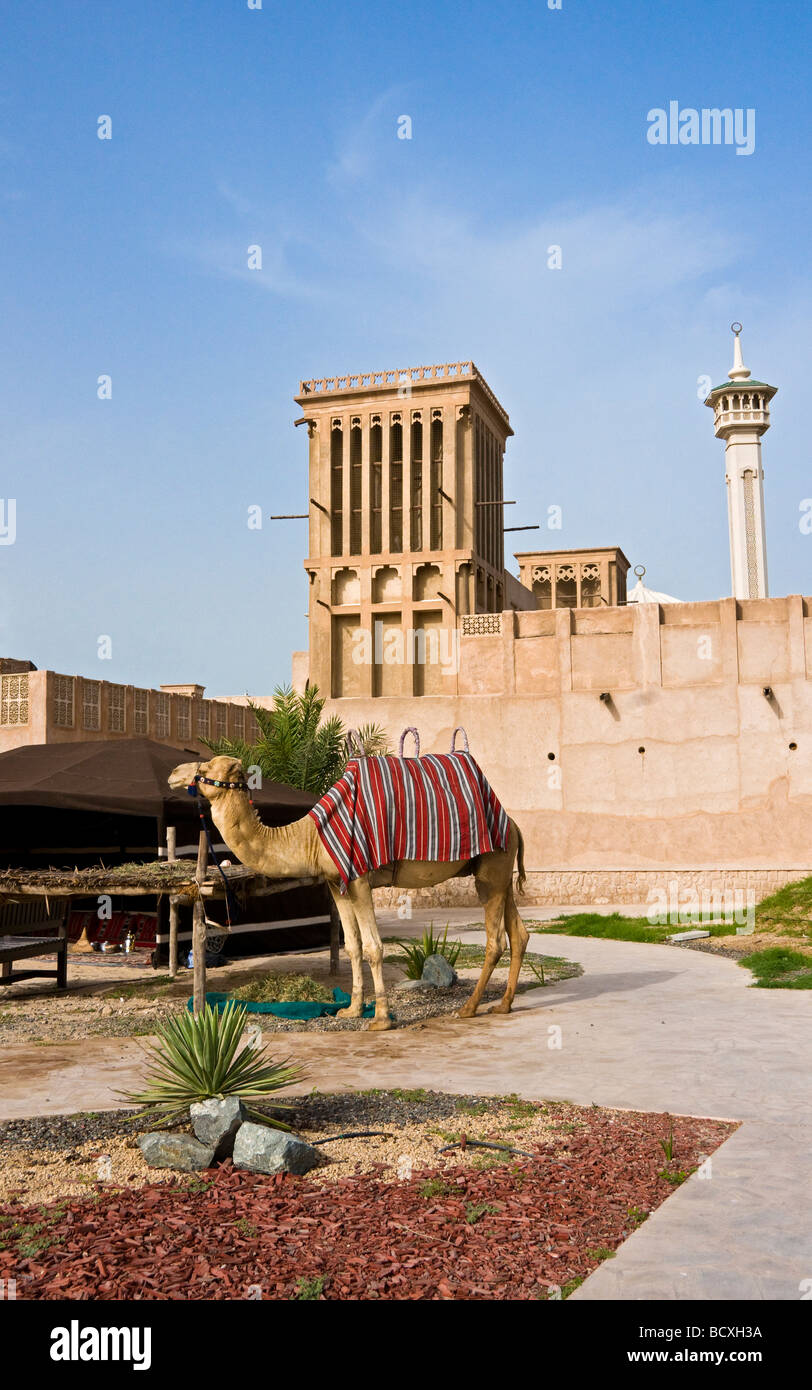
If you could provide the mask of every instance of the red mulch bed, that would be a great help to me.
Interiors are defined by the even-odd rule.
[[[521,1159],[480,1171],[467,1167],[415,1174],[410,1181],[392,1182],[366,1175],[318,1185],[305,1178],[263,1176],[234,1170],[230,1162],[196,1180],[181,1179],[135,1190],[98,1190],[96,1197],[65,1200],[56,1207],[0,1207],[0,1278],[16,1277],[18,1299],[151,1300],[250,1299],[249,1285],[260,1285],[263,1299],[297,1298],[299,1280],[322,1280],[325,1299],[466,1299],[501,1300],[546,1298],[550,1289],[584,1277],[639,1224],[629,1211],[650,1212],[675,1191],[674,1185],[659,1175],[665,1166],[689,1172],[721,1143],[736,1126],[707,1119],[674,1117],[674,1161],[668,1166],[658,1140],[669,1136],[670,1116],[573,1108],[572,1112],[586,1127],[556,1138],[555,1147],[539,1147],[539,1159]],[[420,1193],[432,1176],[455,1190],[434,1197]],[[18,1245],[27,1238],[52,1241],[26,1259]],[[45,1223],[39,1231],[16,1235],[8,1219],[23,1224]],[[495,1208],[468,1221],[482,1205]]]

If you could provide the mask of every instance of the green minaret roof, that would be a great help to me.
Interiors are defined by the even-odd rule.
[[[721,391],[745,391],[753,388],[775,391],[779,388],[770,385],[770,384],[756,380],[735,380],[729,379],[722,384],[712,387],[708,395]]]

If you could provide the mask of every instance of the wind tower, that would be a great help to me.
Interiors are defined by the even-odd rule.
[[[778,388],[752,379],[750,371],[743,363],[740,338],[742,324],[734,323],[731,327],[734,337],[734,362],[728,374],[728,380],[710,391],[705,404],[713,409],[715,435],[725,440],[725,455],[732,584],[732,595],[737,598],[763,598],[768,596],[767,562],[761,453],[761,437],[770,426],[769,405]]]
[[[511,430],[508,415],[472,361],[304,381],[296,398],[309,434],[309,552],[305,564],[309,579],[309,679],[334,698],[454,693],[454,683],[442,677],[456,669],[450,656],[460,615],[482,615],[484,623],[507,607],[506,588],[517,583],[504,569],[503,454]]]

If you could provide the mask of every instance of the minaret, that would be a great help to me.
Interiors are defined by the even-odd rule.
[[[742,324],[735,323],[730,327],[735,336],[733,365],[729,372],[727,381],[711,390],[704,404],[714,409],[714,433],[726,441],[725,458],[733,597],[739,598],[763,598],[768,596],[766,544],[761,456],[761,437],[770,426],[769,405],[778,388],[752,379],[750,371],[743,363],[740,339]]]

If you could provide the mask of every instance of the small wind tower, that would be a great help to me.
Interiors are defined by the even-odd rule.
[[[712,389],[704,403],[714,409],[714,427],[716,436],[725,440],[726,481],[727,485],[732,585],[733,596],[737,598],[762,598],[768,596],[766,543],[761,455],[761,437],[770,426],[769,405],[778,388],[752,379],[750,371],[743,363],[740,339],[742,324],[735,323],[730,327],[735,336],[734,361],[726,382]]]

